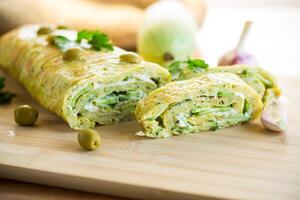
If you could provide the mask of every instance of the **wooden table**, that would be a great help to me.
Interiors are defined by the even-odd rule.
[[[255,22],[247,44],[247,49],[255,55],[258,59],[260,64],[264,67],[277,74],[282,74],[292,76],[300,76],[300,13],[299,1],[272,1],[270,0],[263,4],[259,0],[249,1],[238,1],[232,0],[228,1],[214,0],[209,0],[209,9],[205,24],[199,34],[199,45],[206,60],[213,65],[216,63],[219,56],[234,46],[243,24],[244,20],[252,19]],[[52,187],[0,179],[0,199],[34,199],[70,199],[74,200],[85,199],[103,199],[107,200],[120,199],[101,195],[97,195],[88,193],[56,188]]]

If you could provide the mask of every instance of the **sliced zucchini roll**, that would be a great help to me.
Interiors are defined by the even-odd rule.
[[[137,134],[155,138],[168,137],[172,135],[178,135],[201,132],[199,131],[215,130],[236,125],[247,122],[259,116],[262,108],[262,102],[260,97],[256,92],[237,76],[231,73],[212,73],[203,76],[183,81],[172,82],[152,92],[138,103],[135,113],[138,121],[145,130]]]
[[[106,124],[134,119],[134,112],[137,102],[148,93],[160,86],[170,82],[171,78],[168,71],[156,64],[142,61],[135,58],[139,55],[134,55],[135,60],[128,56],[120,56],[129,53],[117,47],[110,46],[105,35],[99,32],[91,33],[93,32],[83,31],[79,35],[77,31],[66,29],[59,29],[52,25],[43,25],[44,27],[40,25],[28,25],[12,31],[8,33],[0,38],[0,64],[5,72],[11,75],[21,83],[37,101],[47,109],[55,113],[63,119],[74,129],[82,129],[94,127],[96,123],[105,125]]]
[[[224,72],[233,73],[237,75],[244,81],[254,89],[260,96],[265,104],[271,100],[281,95],[281,91],[274,77],[268,72],[261,68],[257,67],[252,67],[244,65],[235,65],[233,66],[223,66],[207,68],[206,70],[203,70],[196,73],[190,73],[185,77],[192,78],[198,76],[202,76],[202,75],[211,73]]]

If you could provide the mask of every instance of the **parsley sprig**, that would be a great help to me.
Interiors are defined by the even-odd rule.
[[[113,46],[108,36],[108,35],[105,34],[99,31],[82,30],[77,33],[77,37],[75,41],[72,41],[65,37],[60,35],[54,37],[54,44],[61,50],[63,50],[70,46],[71,46],[75,47],[85,43],[90,45],[91,48],[97,51],[102,51],[100,50],[106,49],[111,51],[113,50]]]
[[[168,67],[168,69],[172,76],[172,79],[175,80],[185,79],[185,74],[190,73],[196,73],[205,71],[209,66],[204,60],[200,59],[192,59],[189,57],[188,56],[187,60],[181,61],[175,61],[171,63]]]
[[[15,97],[15,94],[14,94],[10,92],[5,91],[1,91],[4,88],[5,84],[5,78],[0,76],[0,100],[0,104],[5,104],[10,103],[13,97]]]

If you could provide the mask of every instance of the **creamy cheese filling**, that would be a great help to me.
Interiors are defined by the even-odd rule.
[[[155,89],[157,86],[153,80],[148,79],[146,83],[145,78],[141,80],[135,77],[127,77],[123,80],[111,83],[106,84],[102,83],[94,83],[85,87],[87,88],[81,88],[77,94],[73,96],[71,105],[73,114],[76,115],[79,121],[89,121],[93,123],[103,124],[107,124],[131,120],[134,118],[134,110],[138,101],[145,96],[149,92]]]
[[[187,99],[184,101],[170,106],[157,120],[161,129],[166,129],[173,134],[177,135],[202,131],[211,130],[216,130],[249,121],[251,118],[251,111],[249,108],[248,103],[243,94],[239,93],[226,92],[222,92],[215,96],[200,96],[193,100]]]

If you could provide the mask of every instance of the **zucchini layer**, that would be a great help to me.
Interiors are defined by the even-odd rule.
[[[145,97],[147,93],[157,88],[155,82],[150,79],[147,82],[133,77],[127,77],[123,80],[106,84],[102,84],[98,82],[92,82],[76,88],[77,92],[72,93],[72,96],[69,97],[64,112],[68,114],[66,120],[69,122],[70,126],[76,129],[88,128],[93,127],[97,123],[102,125],[126,121],[134,119],[134,111],[137,103],[141,98]]]
[[[255,118],[260,114],[262,107],[262,102],[260,96],[237,76],[230,73],[215,73],[205,75],[201,77],[187,80],[170,83],[152,92],[138,103],[136,110],[137,119],[144,129],[144,133],[138,133],[142,135],[155,138],[166,137],[173,135],[178,135],[194,133],[210,130],[216,130],[236,125],[247,122]]]

